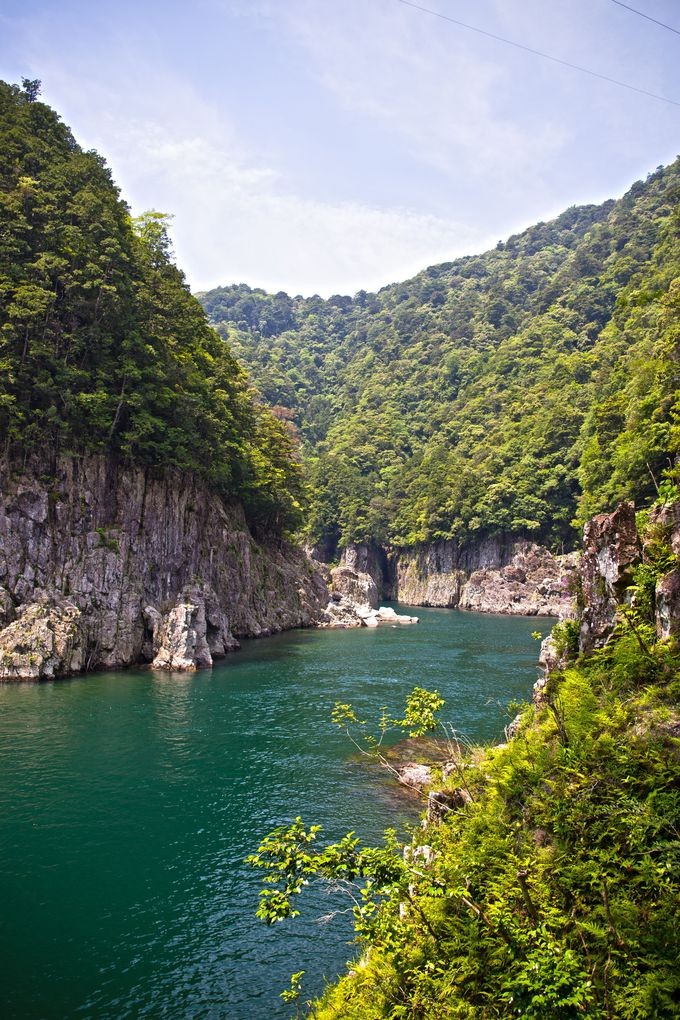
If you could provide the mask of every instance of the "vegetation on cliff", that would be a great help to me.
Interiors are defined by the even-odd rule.
[[[243,502],[252,522],[277,530],[297,525],[300,519],[301,471],[289,431],[254,395],[247,378],[221,338],[208,326],[204,314],[172,260],[164,216],[150,212],[133,222],[101,156],[82,150],[54,111],[37,100],[39,82],[24,82],[24,88],[0,83],[0,391],[0,432],[5,456],[15,459],[35,451],[55,453],[110,452],[132,463],[194,471],[223,493]]]
[[[467,541],[490,533],[509,532],[573,546],[579,523],[621,498],[649,499],[679,448],[678,355],[680,248],[680,165],[680,161],[635,184],[622,199],[568,210],[552,222],[538,224],[482,255],[429,268],[409,281],[352,297],[300,298],[237,286],[219,288],[201,296],[202,303],[267,400],[299,427],[315,497],[309,528],[312,539],[342,543],[372,539],[402,545],[452,538]]]
[[[568,661],[576,625],[563,623],[554,638],[565,666],[551,673],[535,705],[525,707],[515,737],[499,747],[458,750],[425,828],[416,828],[404,849],[390,832],[382,847],[363,847],[353,833],[333,845],[315,849],[320,831],[298,821],[268,837],[252,860],[268,875],[259,914],[270,923],[295,913],[294,898],[308,882],[324,880],[351,894],[359,945],[364,955],[311,1009],[317,1020],[393,1017],[423,1020],[508,1017],[640,1019],[676,1017],[680,980],[677,969],[677,934],[680,923],[680,842],[677,823],[680,816],[680,656],[676,639],[657,640],[654,622],[654,593],[657,579],[679,565],[659,525],[648,528],[644,554],[610,642],[590,656]],[[300,973],[287,996],[301,998]]]

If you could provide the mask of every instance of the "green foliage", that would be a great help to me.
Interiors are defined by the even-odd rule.
[[[558,659],[573,660],[578,655],[580,626],[576,620],[567,619],[555,625],[550,634]]]
[[[287,1003],[297,1003],[301,994],[301,986],[305,971],[299,971],[291,975],[291,981],[289,989],[286,989],[280,993],[280,997]]]
[[[680,410],[677,396],[680,161],[633,186],[620,201],[568,210],[554,221],[537,225],[485,254],[431,267],[407,282],[351,297],[296,298],[241,286],[217,288],[201,297],[205,310],[250,372],[265,401],[288,408],[299,428],[313,497],[308,527],[310,537],[329,546],[370,539],[400,545],[450,538],[466,541],[494,532],[530,535],[559,547],[575,543],[575,526],[622,498],[651,498],[680,448]]]
[[[420,687],[415,687],[407,697],[406,710],[403,719],[394,721],[399,726],[408,730],[410,737],[420,737],[436,729],[438,724],[437,715],[444,705],[444,700],[438,691],[429,691]]]
[[[677,825],[680,812],[680,719],[676,705],[680,687],[680,660],[675,649],[644,630],[644,642],[623,617],[612,642],[595,654],[550,677],[541,707],[526,709],[520,735],[500,747],[458,749],[456,765],[444,789],[463,783],[469,797],[458,797],[441,822],[418,827],[403,849],[390,832],[383,846],[370,850],[353,833],[325,848],[313,845],[319,830],[296,823],[267,837],[251,862],[267,871],[283,900],[264,910],[266,920],[276,920],[291,893],[298,894],[308,880],[323,880],[352,895],[357,936],[362,957],[312,1008],[317,1020],[401,1017],[416,1020],[511,1017],[637,1020],[676,1018],[680,983],[677,968],[677,933],[680,922],[680,842]],[[663,570],[669,550],[663,535],[651,528],[644,537],[650,548],[648,566]],[[628,608],[636,630],[644,624],[646,575],[638,576]],[[339,703],[334,714],[338,725],[365,726],[349,705]],[[441,699],[429,692],[414,692],[413,706],[439,711]],[[571,642],[573,633],[562,627],[562,639]]]
[[[208,325],[203,312],[173,262],[167,230],[168,217],[153,211],[132,221],[103,160],[95,152],[83,152],[52,109],[37,101],[39,82],[24,82],[24,89],[0,83],[0,310],[0,430],[4,456],[14,460],[35,451],[43,457],[58,453],[107,452],[140,465],[194,471],[226,496],[242,500],[253,523],[279,532],[300,523],[303,486],[294,438],[285,424],[255,399],[246,377],[226,345]]]
[[[264,838],[257,851],[246,859],[247,863],[266,872],[264,880],[268,885],[261,893],[257,915],[269,925],[298,915],[299,911],[294,904],[294,898],[313,880],[319,879],[328,881],[353,891],[359,882],[361,902],[355,901],[354,911],[357,924],[363,929],[372,925],[377,903],[383,896],[391,894],[393,884],[399,881],[404,871],[403,860],[393,835],[387,836],[383,848],[362,847],[359,839],[351,831],[338,842],[318,849],[313,845],[322,827],[313,825],[307,830],[299,816],[291,825],[279,827]]]
[[[380,749],[387,734],[392,730],[407,731],[410,737],[421,737],[438,729],[441,724],[437,716],[445,702],[437,690],[432,691],[416,686],[407,696],[403,718],[396,719],[389,716],[387,709],[383,708],[378,724],[378,731],[377,735],[369,730],[367,721],[359,719],[353,707],[347,703],[336,702],[331,712],[331,721],[343,730],[357,749],[362,753],[377,757],[387,768],[392,768],[387,761],[380,753]]]

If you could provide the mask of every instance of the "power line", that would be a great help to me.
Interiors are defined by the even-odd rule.
[[[680,30],[679,30],[644,13],[618,0],[612,0],[612,2],[621,7],[674,33],[680,36]]]
[[[672,105],[680,107],[680,102],[612,78],[600,73],[559,58],[517,42],[500,36],[415,3],[410,0],[396,0],[413,9],[451,23],[457,26],[503,43],[569,68],[618,86]]]

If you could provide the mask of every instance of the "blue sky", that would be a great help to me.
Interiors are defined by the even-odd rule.
[[[119,0],[114,5],[81,0],[4,0],[0,6],[0,76],[9,81],[37,77],[43,80],[43,98],[58,110],[83,146],[102,152],[134,213],[153,207],[174,214],[172,233],[178,260],[194,290],[235,282],[306,294],[351,293],[408,277],[425,266],[488,248],[511,233],[573,205],[614,197],[680,152],[680,106],[669,105],[570,70],[390,0],[194,0],[193,4],[155,0]],[[680,37],[608,0],[421,0],[422,6],[680,102]],[[632,0],[630,5],[680,30],[679,0]]]

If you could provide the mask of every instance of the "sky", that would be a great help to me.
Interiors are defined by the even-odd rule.
[[[83,147],[101,152],[133,213],[154,208],[173,215],[171,233],[177,260],[194,292],[235,282],[306,295],[351,294],[408,278],[426,266],[488,249],[507,236],[574,205],[613,198],[680,152],[680,107],[588,75],[464,28],[398,0],[119,0],[115,4],[86,0],[0,0],[0,78],[17,83],[24,77],[43,81],[42,99],[57,110]],[[613,0],[417,0],[420,6],[680,104],[680,1],[630,0],[629,6],[678,30],[665,29]]]

